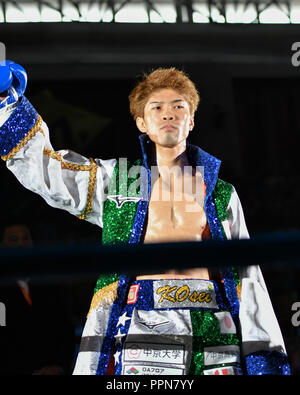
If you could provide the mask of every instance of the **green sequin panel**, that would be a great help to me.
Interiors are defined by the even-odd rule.
[[[235,283],[236,286],[238,286],[240,282],[240,279],[238,269],[235,267],[230,268],[232,269],[233,276]]]
[[[98,279],[94,289],[94,293],[98,292],[101,289],[119,280],[120,276],[118,274],[114,273],[113,274],[101,275]]]
[[[233,190],[233,186],[230,184],[218,178],[214,191],[214,200],[218,217],[220,222],[227,220],[227,209]],[[232,268],[233,275],[236,287],[240,283],[240,279],[236,268]],[[221,227],[224,239],[226,239],[225,232],[221,223]]]
[[[239,345],[239,340],[237,334],[220,334],[220,327],[219,322],[213,311],[207,310],[195,310],[190,312],[193,332],[193,344],[192,359],[189,374],[192,375],[202,375],[204,369],[210,369],[223,366],[234,365],[233,363],[227,364],[204,366],[204,347],[227,345]]]
[[[218,179],[214,190],[214,200],[218,217],[220,221],[221,222],[227,220],[227,209],[231,196],[233,190],[233,186],[230,184],[220,179]]]
[[[131,233],[136,213],[138,202],[127,201],[120,207],[117,206],[116,202],[109,199],[107,199],[104,204],[103,213],[103,221],[102,244],[109,244],[128,243]],[[129,178],[128,173],[133,166],[140,166],[142,161],[136,161],[135,163],[128,166],[128,169],[120,171],[119,163],[116,164],[114,171],[109,187],[108,196],[121,194],[123,196],[127,196],[129,190],[133,182],[136,182],[140,176],[138,172],[135,177]],[[140,185],[137,188],[137,193],[140,193]]]

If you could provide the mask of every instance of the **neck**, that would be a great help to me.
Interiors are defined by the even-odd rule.
[[[155,149],[153,153],[153,160],[158,167],[162,166],[166,166],[171,169],[173,166],[179,166],[182,168],[189,163],[188,162],[186,152],[186,143],[185,141],[180,144],[174,147],[166,147],[156,144]]]

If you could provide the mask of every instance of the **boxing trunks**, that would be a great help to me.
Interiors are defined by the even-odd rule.
[[[165,279],[161,280],[143,280],[135,281],[130,285],[126,304],[122,308],[115,327],[111,329],[109,339],[113,344],[111,351],[112,360],[106,373],[118,375],[182,375],[193,374],[216,375],[221,374],[226,375],[241,374],[239,338],[237,332],[237,327],[224,302],[218,287],[215,281],[192,279]],[[106,374],[100,369],[97,374]]]

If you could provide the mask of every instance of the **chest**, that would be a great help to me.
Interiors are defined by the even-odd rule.
[[[204,207],[205,195],[205,186],[202,177],[194,175],[183,177],[174,177],[167,179],[161,176],[153,183],[149,203],[148,221],[147,224],[145,242],[153,240],[158,242],[172,240],[176,241],[193,240],[201,240],[201,236],[207,224],[207,220]]]

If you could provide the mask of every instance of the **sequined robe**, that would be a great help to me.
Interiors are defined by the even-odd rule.
[[[80,219],[84,219],[103,228],[103,243],[143,243],[143,233],[150,195],[151,176],[147,161],[147,141],[145,137],[141,137],[142,161],[129,165],[123,176],[130,186],[134,179],[129,177],[129,170],[134,165],[141,165],[148,176],[147,183],[142,183],[136,195],[124,198],[112,180],[120,174],[118,160],[88,159],[69,150],[55,151],[51,145],[47,126],[27,99],[23,97],[16,106],[0,110],[0,154],[8,167],[25,187],[39,194],[50,206],[66,210]],[[226,300],[220,301],[218,308],[223,315],[229,314],[235,325],[238,343],[241,347],[241,365],[245,374],[289,374],[289,367],[284,343],[262,274],[258,266],[253,265],[238,271],[230,268],[223,270],[222,275]],[[133,281],[125,274],[113,274],[109,276],[101,276],[98,280],[83,334],[81,347],[73,374],[107,374],[116,338],[118,320],[122,317],[122,307],[128,298],[128,293]],[[218,178],[220,161],[197,147],[188,145],[187,152],[191,164],[204,168],[204,178],[206,189],[205,210],[212,238],[221,240],[235,238],[249,238],[241,205],[234,187]],[[220,309],[221,303],[226,303],[226,309]],[[154,287],[153,283],[148,283],[147,287]],[[185,373],[190,373],[187,367]]]

